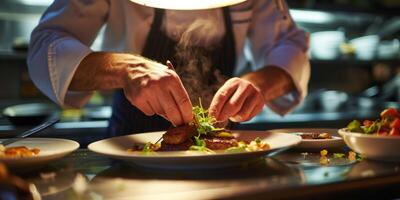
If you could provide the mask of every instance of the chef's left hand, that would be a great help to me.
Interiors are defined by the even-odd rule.
[[[209,114],[214,117],[218,121],[225,121],[229,119],[235,122],[240,122],[249,120],[256,115],[261,111],[264,105],[264,99],[260,91],[255,85],[248,81],[244,79],[235,77],[228,80],[216,93],[211,102],[209,110]]]

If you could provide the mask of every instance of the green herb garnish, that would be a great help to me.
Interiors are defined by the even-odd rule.
[[[345,154],[343,153],[335,153],[333,154],[334,158],[344,158],[345,156]]]
[[[152,143],[148,142],[144,145],[144,146],[142,150],[142,152],[146,153],[151,152],[153,152],[152,145]]]
[[[216,121],[214,117],[210,116],[209,115],[208,110],[203,108],[201,101],[201,99],[199,99],[199,106],[194,106],[192,112],[193,110],[194,116],[194,122],[196,126],[198,134],[200,135],[202,134],[206,134],[212,131],[224,130],[221,128],[215,128],[214,125]]]
[[[203,140],[198,137],[200,136],[196,136],[194,137],[195,141],[195,145],[193,145],[189,147],[189,150],[194,151],[213,152],[212,150],[206,147],[206,142]]]
[[[189,149],[189,150],[196,151],[200,151],[213,152],[213,151],[207,148],[206,145],[205,141],[201,139],[200,138],[201,135],[205,135],[210,132],[219,130],[223,130],[224,129],[215,128],[214,125],[216,121],[213,117],[209,116],[208,111],[208,110],[203,108],[200,97],[199,100],[199,106],[194,106],[192,110],[194,115],[194,123],[197,129],[198,135],[194,137],[195,141],[195,145],[192,145]]]

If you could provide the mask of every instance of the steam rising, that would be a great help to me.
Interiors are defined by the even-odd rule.
[[[179,60],[178,66],[176,69],[189,95],[193,105],[198,105],[198,99],[201,98],[204,107],[208,108],[211,101],[215,93],[218,89],[225,82],[225,78],[216,67],[218,66],[212,66],[211,52],[218,44],[221,39],[221,35],[218,21],[214,18],[209,17],[205,18],[197,19],[192,23],[191,23],[183,33],[176,48],[177,52],[176,58]]]

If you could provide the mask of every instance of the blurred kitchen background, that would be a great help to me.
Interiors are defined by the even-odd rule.
[[[242,124],[237,128],[250,129],[264,129],[299,127],[328,127],[337,128],[345,126],[352,119],[376,118],[382,108],[390,106],[399,108],[400,88],[400,0],[288,0],[292,16],[299,26],[308,31],[311,36],[310,54],[312,71],[309,87],[309,94],[304,102],[291,113],[283,117],[277,115],[266,109],[252,121]],[[5,137],[28,127],[33,120],[17,121],[11,117],[21,111],[27,115],[31,112],[42,117],[39,121],[50,115],[60,115],[63,119],[52,130],[45,133],[54,136],[76,138],[80,140],[89,142],[103,137],[108,123],[107,119],[111,114],[110,104],[111,100],[110,96],[111,92],[100,92],[95,94],[89,104],[84,109],[66,109],[62,110],[50,102],[36,89],[28,75],[26,63],[27,46],[31,32],[51,0],[1,0],[0,5],[0,109],[3,110],[9,106],[30,103],[47,103],[29,107],[13,107],[4,112],[0,121],[0,137]],[[101,45],[101,40],[97,39],[91,48],[98,49]]]

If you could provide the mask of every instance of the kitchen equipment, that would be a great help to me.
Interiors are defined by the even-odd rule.
[[[53,115],[57,116],[59,115],[59,111],[55,105],[47,103],[28,103],[30,104],[25,104],[15,105],[8,107],[3,110],[3,116],[7,118],[13,125],[18,126],[33,126],[37,125],[41,123],[51,116]]]
[[[349,95],[346,92],[334,90],[328,90],[320,93],[319,103],[320,103],[321,108],[325,111],[330,112],[334,112],[339,110],[342,109],[349,99]]]
[[[367,35],[350,40],[350,44],[355,48],[355,54],[357,59],[364,60],[371,60],[375,58],[376,57],[377,49],[379,44],[380,38],[378,35]]]
[[[394,40],[389,40],[381,41],[378,46],[377,51],[377,57],[381,59],[392,59],[399,58],[400,54],[400,43],[398,39],[392,39]]]
[[[150,7],[166,9],[181,10],[188,10],[209,9],[223,7],[232,5],[240,3],[245,1],[247,0],[200,0],[202,1],[196,0],[161,0],[163,1],[157,0],[129,0],[135,3]]]
[[[310,42],[310,47],[311,57],[314,58],[318,59],[329,60],[337,58],[340,56],[340,45],[344,43],[345,41],[345,36],[343,32],[341,31],[322,31],[320,32],[315,32],[310,35]]]
[[[20,134],[13,138],[8,139],[0,141],[0,144],[6,146],[13,143],[18,141],[31,135],[39,132],[45,129],[58,122],[59,120],[59,118],[53,118],[40,125],[26,131]]]

